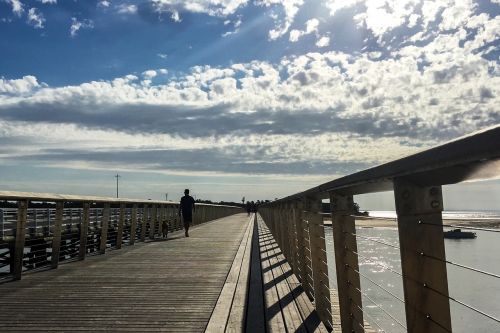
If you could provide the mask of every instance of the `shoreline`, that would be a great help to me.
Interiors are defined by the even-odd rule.
[[[492,229],[500,229],[500,220],[496,219],[471,219],[467,220],[453,219],[443,219],[443,225],[448,226],[454,226],[461,227],[459,226]],[[377,227],[378,228],[397,228],[397,224],[396,219],[389,218],[367,217],[362,216],[358,216],[355,223],[356,227],[369,228]],[[331,219],[324,219],[324,225],[331,226]]]

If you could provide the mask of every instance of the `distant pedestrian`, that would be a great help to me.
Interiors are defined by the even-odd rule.
[[[189,194],[189,189],[185,189],[184,193],[185,195],[181,198],[179,208],[179,216],[183,215],[182,216],[184,225],[185,232],[185,236],[189,238],[189,232],[188,234],[190,223],[191,225],[193,217],[193,213],[195,210],[195,202],[193,198]]]
[[[250,215],[252,209],[251,205],[249,201],[247,201],[246,204],[247,216],[251,216]]]

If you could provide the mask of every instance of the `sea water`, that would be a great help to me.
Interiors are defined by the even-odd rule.
[[[405,332],[402,326],[406,326],[405,318],[404,305],[399,299],[404,300],[402,278],[392,271],[401,273],[400,249],[363,239],[358,237],[358,245],[360,272],[366,277],[360,277],[362,289],[367,296],[363,296],[362,304],[365,314],[365,318],[374,329],[382,329],[386,332]],[[455,299],[497,318],[500,318],[500,279],[463,268],[447,264],[449,295]],[[478,234],[476,239],[465,239],[461,240],[445,239],[446,260],[500,275],[500,232],[474,231]],[[500,332],[500,324],[477,313],[460,304],[450,300],[452,326],[453,332]],[[399,246],[399,240],[397,228],[357,228],[356,234]],[[333,239],[331,227],[325,227],[329,267],[330,285],[336,288],[336,280],[333,249]],[[385,292],[381,287],[392,293]]]

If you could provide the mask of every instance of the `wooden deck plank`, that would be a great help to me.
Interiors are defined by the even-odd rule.
[[[205,332],[210,333],[215,333],[224,332],[232,309],[233,301],[236,293],[241,270],[245,270],[242,266],[244,256],[248,241],[248,235],[250,234],[251,226],[251,222],[247,227],[244,235],[227,276],[223,287],[211,316]],[[246,287],[243,291],[246,292]],[[244,306],[244,301],[242,305]]]
[[[254,223],[253,230],[251,262],[248,300],[247,313],[247,317],[252,319],[246,321],[246,332],[259,332],[266,333],[266,324],[264,312],[264,302],[265,304],[263,289],[263,280],[262,273],[260,252],[258,232],[258,227],[257,223]]]
[[[169,235],[170,240],[136,244],[98,256],[89,256],[86,260],[61,265],[55,270],[26,274],[21,281],[0,284],[0,317],[2,332],[17,331],[141,331],[159,332],[174,331],[202,332],[205,328],[221,291],[234,258],[245,233],[248,219],[244,213],[193,227],[189,238],[179,237],[180,232]]]
[[[252,242],[254,230],[254,220],[253,215],[250,217],[250,221],[245,248],[245,249],[241,263],[240,262],[241,269],[236,288],[233,301],[226,328],[226,332],[232,333],[233,332],[245,332],[246,314],[246,309],[248,305],[249,282],[251,265],[250,260],[251,260]]]

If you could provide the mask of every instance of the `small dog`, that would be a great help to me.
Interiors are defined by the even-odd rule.
[[[165,238],[166,239],[168,235],[168,225],[166,220],[164,220],[162,224],[162,238]]]

